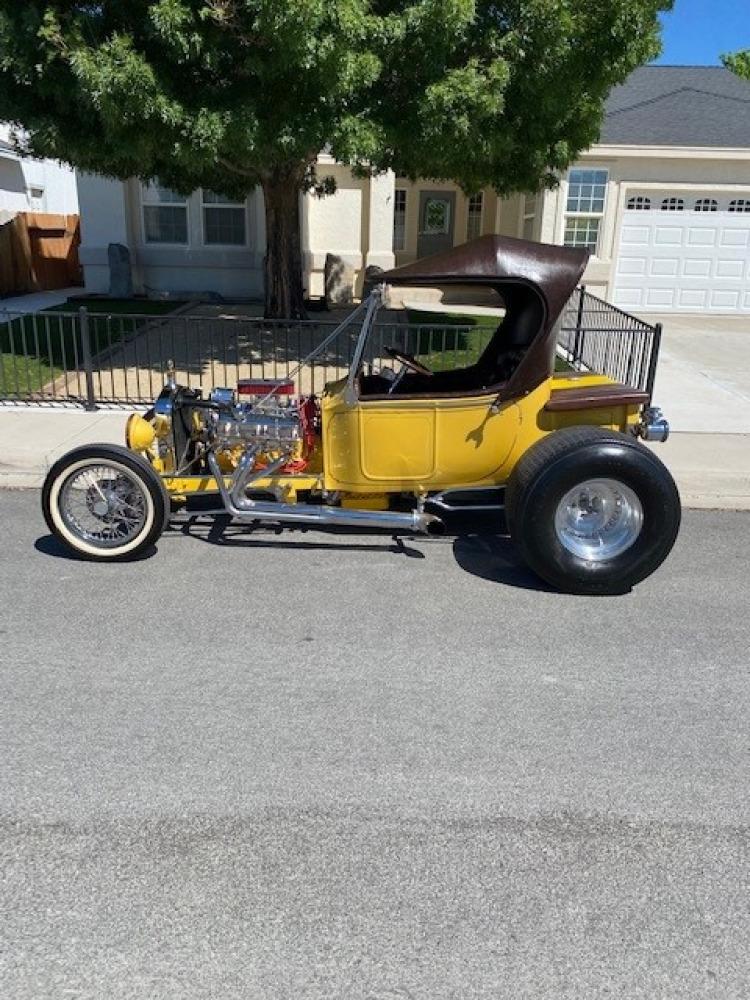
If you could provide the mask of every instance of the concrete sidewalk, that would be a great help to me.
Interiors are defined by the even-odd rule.
[[[16,406],[12,407],[0,407],[0,487],[13,488],[39,487],[52,464],[70,449],[83,444],[102,442],[125,444],[125,426],[130,410],[100,410],[89,414],[79,408]]]
[[[97,442],[124,443],[125,424],[130,410],[105,410],[89,413],[77,409],[27,407],[0,407],[0,488],[25,488],[41,486],[47,471],[56,459],[75,446]],[[750,434],[684,433],[674,433],[667,445],[653,445],[653,450],[670,468],[680,488],[685,505],[692,508],[750,510]]]
[[[654,452],[670,469],[677,483],[685,507],[696,509],[750,510],[750,434],[728,434],[675,432],[666,444],[649,445]]]
[[[77,295],[82,296],[86,294],[83,286],[72,286],[67,288],[51,291],[44,291],[4,298],[0,298],[0,312],[6,311],[17,314],[31,314],[42,310],[51,309],[67,302],[69,298]]]
[[[674,431],[690,433],[716,432],[724,434],[750,434],[750,316],[698,316],[652,315],[647,317],[649,322],[662,322],[664,330],[653,401],[663,409]]]

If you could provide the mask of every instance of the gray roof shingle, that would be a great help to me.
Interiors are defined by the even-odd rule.
[[[600,142],[609,144],[750,148],[750,83],[721,67],[648,66],[636,70],[624,83],[613,90],[608,100]]]

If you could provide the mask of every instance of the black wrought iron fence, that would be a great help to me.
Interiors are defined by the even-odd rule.
[[[0,399],[33,402],[74,402],[91,408],[98,404],[149,404],[162,388],[171,363],[179,383],[206,391],[216,386],[232,386],[241,378],[286,378],[338,325],[332,320],[286,321],[239,317],[125,315],[97,313],[82,309],[77,312],[3,313],[0,308]],[[580,289],[566,308],[560,328],[559,352],[567,368],[602,372],[626,383],[649,389],[653,383],[660,331]],[[375,324],[364,360],[370,366],[395,365],[386,352],[388,345],[416,356],[435,371],[471,366],[480,356],[494,333],[497,321],[490,319],[479,325],[435,323],[406,324],[387,322]],[[358,324],[344,331],[296,377],[300,393],[321,392],[326,383],[345,376],[350,367],[359,332]]]
[[[75,402],[91,407],[97,404],[149,404],[159,392],[172,365],[178,383],[205,390],[236,383],[241,378],[284,379],[333,332],[338,323],[330,320],[287,321],[237,317],[110,315],[81,310],[77,312],[0,313],[0,399],[36,402]],[[487,344],[494,329],[460,325],[380,323],[373,328],[364,362],[375,368],[395,364],[385,351],[388,345],[414,355],[437,371],[471,365]],[[344,331],[297,376],[301,393],[321,392],[326,383],[345,376],[350,367],[359,333],[358,324]]]
[[[558,338],[558,351],[569,367],[576,371],[589,371],[606,375],[618,382],[644,390],[652,397],[662,335],[662,324],[652,325],[589,293],[584,286],[576,290],[567,305],[561,320]]]

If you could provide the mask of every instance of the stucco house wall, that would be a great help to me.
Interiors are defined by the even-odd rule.
[[[335,194],[321,198],[308,193],[302,197],[302,235],[304,280],[308,295],[315,297],[324,295],[324,273],[326,254],[333,254],[354,270],[355,294],[361,293],[365,269],[369,266],[378,266],[387,269],[394,267],[393,228],[394,175],[390,172],[369,178],[356,178],[349,168],[338,163],[325,153],[318,159],[318,175],[332,177],[336,183]]]
[[[12,145],[11,130],[7,125],[0,123],[0,221],[6,220],[21,212],[33,211],[67,215],[78,213],[79,205],[74,171],[70,167],[52,160],[38,160],[17,156]]]
[[[590,291],[605,298],[613,298],[615,271],[625,209],[630,197],[650,194],[658,198],[683,195],[688,205],[703,196],[717,196],[725,202],[733,196],[750,198],[750,150],[665,147],[643,148],[601,146],[594,147],[574,167],[607,170],[608,176],[606,200],[598,248],[587,269],[584,280]],[[539,237],[542,242],[563,243],[569,183],[567,174],[557,189],[543,193]]]
[[[205,245],[202,240],[200,191],[187,199],[188,246],[148,245],[144,235],[142,186],[135,180],[124,183],[81,173],[77,184],[82,222],[81,256],[88,291],[105,293],[109,287],[107,245],[113,241],[130,247],[135,284],[139,290],[186,293],[215,292],[230,298],[262,298],[265,233],[262,193],[258,190],[245,200],[247,246],[219,248]],[[439,181],[422,180],[415,182],[388,173],[371,178],[356,178],[347,167],[322,156],[318,173],[334,176],[337,192],[321,199],[311,194],[301,196],[301,209],[304,281],[308,296],[323,296],[325,257],[332,252],[354,270],[355,294],[361,293],[364,269],[371,264],[387,269],[417,259],[420,193],[452,190],[456,197],[452,237],[454,246],[466,241],[469,199],[457,185]],[[611,298],[624,208],[630,195],[653,191],[697,196],[720,192],[750,195],[750,150],[724,150],[657,148],[653,150],[597,146],[574,166],[608,171],[607,193],[598,247],[584,278],[592,293]],[[568,180],[566,175],[554,190],[502,199],[490,189],[484,189],[480,232],[530,238],[559,245],[564,241]],[[406,193],[404,249],[393,249],[395,191]]]
[[[135,179],[123,182],[81,173],[78,185],[82,224],[80,256],[84,269],[86,290],[93,293],[103,293],[109,290],[108,244],[119,243],[129,247],[135,288],[139,291],[189,293],[214,292],[230,297],[250,298],[262,296],[262,267],[265,239],[262,205],[256,192],[245,201],[245,246],[229,247],[206,246],[203,239],[201,192],[196,192],[186,199],[187,242],[183,245],[165,243],[151,244],[146,239],[143,208],[145,203],[143,186]]]
[[[228,298],[262,299],[265,226],[262,192],[258,189],[244,199],[245,243],[241,246],[210,246],[205,239],[202,192],[195,192],[183,202],[187,221],[185,242],[178,244],[148,242],[143,211],[148,202],[148,191],[135,179],[123,182],[81,173],[78,188],[82,219],[82,244],[80,250],[87,291],[104,294],[109,288],[108,244],[119,243],[129,247],[135,288],[140,292],[217,293]],[[308,296],[323,296],[326,254],[336,254],[355,270],[355,291],[361,291],[364,269],[372,263],[385,269],[394,266],[393,239],[393,174],[386,174],[370,179],[355,178],[349,169],[322,155],[318,173],[335,177],[337,193],[321,199],[312,194],[300,195],[304,282]]]

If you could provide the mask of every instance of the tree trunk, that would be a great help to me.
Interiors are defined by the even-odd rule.
[[[306,317],[302,281],[302,263],[299,203],[303,170],[296,165],[292,168],[279,170],[262,182],[265,205],[266,235],[265,280],[265,314],[266,318],[298,319]]]

